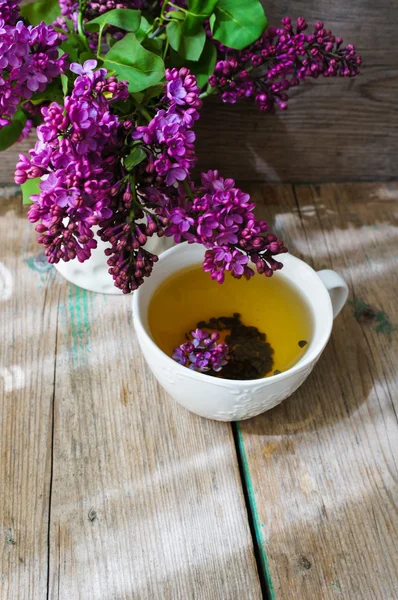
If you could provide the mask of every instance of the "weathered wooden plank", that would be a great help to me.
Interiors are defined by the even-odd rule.
[[[136,342],[130,311],[131,298],[95,295],[65,284],[59,306],[55,399],[55,416],[51,516],[50,598],[70,600],[129,599],[139,600],[159,598],[170,600],[198,598],[202,600],[231,599],[260,599],[261,593],[230,425],[203,420],[176,405],[159,387],[147,369]]]
[[[0,594],[2,600],[46,599],[48,581],[50,598],[80,599],[203,598],[262,598],[231,431],[229,425],[205,421],[176,406],[157,386],[141,359],[132,328],[129,298],[110,298],[85,292],[66,283],[41,258],[32,226],[27,222],[14,191],[11,197],[1,203],[0,327],[2,342],[0,349],[0,404],[1,452],[0,519],[2,532]]]
[[[388,600],[398,597],[398,559],[396,542],[398,530],[397,499],[397,413],[398,381],[396,375],[398,348],[397,330],[393,331],[393,324],[398,322],[397,294],[398,290],[397,261],[398,252],[397,219],[398,185],[374,186],[333,185],[319,186],[297,186],[295,190],[297,205],[295,210],[295,198],[285,193],[280,205],[270,204],[263,210],[274,215],[277,227],[293,234],[289,236],[290,249],[318,269],[324,266],[335,269],[346,277],[354,304],[348,304],[336,321],[331,340],[314,372],[300,390],[274,410],[240,425],[239,435],[246,467],[246,476],[253,491],[252,499],[258,538],[263,555],[268,562],[276,598],[292,600],[346,598],[352,600]]]
[[[398,18],[398,4],[387,0],[375,3],[370,0],[348,3],[342,0],[267,0],[264,5],[270,24],[277,25],[282,17],[289,15],[294,19],[303,15],[311,26],[320,20],[337,35],[343,36],[345,43],[355,43],[363,58],[362,75],[352,80],[323,78],[308,82],[291,91],[288,111],[272,116],[261,114],[248,104],[242,103],[221,106],[213,102],[206,105],[203,118],[198,122],[198,146],[200,157],[200,165],[203,169],[218,168],[230,176],[243,180],[307,182],[387,179],[397,178],[394,158],[398,151],[398,125],[397,108],[398,86],[398,55],[395,39],[395,24]]]
[[[54,358],[57,304],[60,286],[52,268],[43,260],[32,234],[32,229],[21,209],[21,199],[14,189],[0,190],[0,448],[0,599],[5,600],[33,600],[46,598],[48,563],[48,512],[49,502]]]
[[[260,598],[260,594],[228,426],[200,420],[172,404],[154,382],[141,361],[132,331],[127,299],[98,297],[67,285],[38,258],[32,230],[13,201],[1,201],[1,260],[8,268],[1,275],[0,411],[0,516],[4,542],[1,553],[0,597],[8,600],[45,598],[48,556],[48,521],[51,525],[50,598],[77,598]],[[398,528],[393,510],[394,447],[396,382],[394,356],[397,349],[396,334],[388,335],[389,321],[398,323],[396,303],[397,277],[393,269],[397,241],[392,219],[398,196],[397,185],[348,185],[296,188],[296,198],[289,186],[252,186],[253,195],[263,200],[263,214],[283,235],[291,250],[319,268],[324,265],[339,269],[350,280],[358,304],[344,309],[323,359],[302,391],[270,413],[243,425],[238,437],[247,461],[246,470],[258,537],[262,538],[278,598],[393,598],[397,595],[396,552],[392,541]],[[357,300],[380,309],[381,321],[357,324],[351,313],[364,307]]]
[[[288,112],[274,116],[261,114],[250,104],[223,105],[216,101],[206,101],[202,117],[198,124],[198,137],[199,167],[204,170],[218,168],[226,175],[243,180],[303,182],[396,179],[396,157],[398,153],[398,53],[396,41],[396,24],[398,20],[398,3],[387,0],[376,2],[369,0],[348,3],[344,0],[267,0],[264,4],[270,24],[278,25],[282,16],[305,16],[311,25],[320,20],[336,34],[343,36],[346,43],[355,43],[364,59],[361,77],[350,80],[336,78],[332,80],[321,78],[314,82],[307,82],[291,92]],[[24,142],[19,149],[15,147],[3,154],[0,166],[0,183],[12,181],[18,151],[27,150],[31,144]]]

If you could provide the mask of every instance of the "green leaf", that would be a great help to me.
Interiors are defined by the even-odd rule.
[[[267,25],[267,20],[262,7],[258,0],[223,0],[219,0],[214,12],[215,16],[214,24],[212,30],[214,38],[227,46],[240,50],[251,44],[261,36]]]
[[[49,84],[43,92],[37,92],[32,95],[30,101],[34,106],[39,105],[47,101],[62,101],[63,95],[61,89],[61,79],[56,78]]]
[[[164,92],[165,88],[163,83],[151,87],[147,89],[143,95],[142,101],[139,103],[146,105],[151,99],[165,95],[164,94]]]
[[[172,66],[179,68],[185,66],[196,76],[198,85],[201,88],[205,86],[208,82],[208,78],[214,71],[217,58],[217,52],[215,46],[210,40],[206,40],[206,41],[200,60],[196,62],[187,61],[173,51],[170,58]]]
[[[170,18],[177,20],[184,21],[185,21],[187,12],[176,11],[176,10],[171,13]]]
[[[47,24],[53,23],[61,14],[60,8],[58,0],[40,0],[21,7],[21,16],[25,18],[32,25],[37,25],[43,21]]]
[[[214,45],[210,40],[206,40],[205,46],[199,61],[195,63],[190,63],[188,67],[192,73],[196,76],[198,85],[201,88],[207,84],[209,76],[214,72],[215,65],[217,60],[217,53],[216,49]]]
[[[135,33],[137,39],[140,43],[144,40],[148,33],[151,29],[151,25],[147,19],[143,16],[141,16],[140,26],[138,30]]]
[[[187,0],[187,10],[184,29],[184,33],[187,35],[191,35],[198,32],[202,26],[204,21],[212,14],[219,0]]]
[[[109,70],[113,70],[121,80],[128,81],[129,86],[129,91],[133,93],[141,91],[160,82],[164,77],[165,68],[163,60],[158,56],[150,52],[141,46],[133,33],[129,33],[112,47],[106,55],[104,61],[104,66]]]
[[[191,61],[197,61],[201,56],[206,40],[206,36],[204,28],[199,29],[199,31],[192,35],[187,34],[184,26],[186,22],[176,21],[171,21],[167,26],[166,31],[170,46],[184,58]]]
[[[65,19],[66,27],[69,33],[68,35],[69,35],[74,31],[75,27],[73,20],[69,18],[65,17],[64,17]]]
[[[139,10],[125,9],[115,9],[109,11],[98,17],[86,23],[85,27],[89,32],[93,32],[101,30],[107,25],[112,25],[127,32],[134,32],[138,30],[140,26],[141,17],[141,13]]]
[[[69,60],[72,62],[78,62],[79,58],[78,47],[79,49],[79,44],[75,38],[74,40],[74,36],[70,35],[69,34],[68,41],[63,42],[60,47],[59,50],[63,51],[63,53],[67,53],[69,56]]]
[[[106,41],[106,46],[109,50],[118,40],[116,40],[111,32],[107,32],[106,35],[105,39]],[[102,31],[101,34],[102,36]],[[98,49],[98,46],[97,47]]]
[[[124,159],[124,166],[125,166],[127,170],[131,170],[137,165],[141,163],[147,156],[145,152],[141,147],[137,146],[132,149],[132,150],[128,156]]]
[[[115,9],[105,13],[98,17],[86,23],[85,28],[90,32],[99,31],[98,49],[98,53],[101,46],[101,42],[104,29],[108,25],[112,25],[126,31],[133,32],[137,31],[140,25],[141,17],[141,12],[137,10],[123,9]],[[108,44],[113,48],[114,43]],[[109,41],[114,40],[111,35]]]
[[[33,179],[28,179],[25,183],[21,185],[22,194],[23,198],[23,205],[34,203],[30,199],[32,195],[40,193],[39,185],[41,181],[40,177]]]
[[[162,39],[158,38],[151,38],[147,37],[143,40],[142,45],[143,47],[151,52],[152,52],[161,56],[163,48],[163,43]]]
[[[124,116],[129,115],[136,109],[136,104],[133,100],[133,95],[131,95],[125,100],[120,100],[112,103],[112,111],[119,115]]]
[[[5,150],[14,144],[19,138],[26,123],[27,119],[26,115],[19,109],[16,113],[10,125],[7,126],[0,129],[0,151]]]
[[[97,62],[97,67],[98,65],[98,58],[90,51],[85,51],[80,54],[79,61],[83,65],[85,61],[90,60],[96,60]]]
[[[131,96],[137,104],[142,104],[142,101],[144,97],[144,92],[139,92],[131,94]]]
[[[191,61],[198,61],[202,53],[206,38],[204,27],[204,21],[211,16],[219,0],[187,0],[187,10],[171,13],[172,20],[166,28],[167,36],[171,47],[185,59]]]
[[[206,18],[211,14],[212,14],[219,1],[220,0],[187,0],[187,5],[188,11],[196,15],[205,17]]]
[[[202,53],[206,38],[204,27],[204,22],[213,12],[219,0],[188,0],[187,5],[187,10],[171,13],[172,20],[168,25],[166,29],[168,39],[172,49],[179,53],[184,59],[192,61],[198,61]]]
[[[62,74],[61,75],[61,79],[62,89],[64,96],[64,97],[68,95],[68,78],[66,75]]]
[[[165,87],[163,83],[162,83],[152,86],[145,90],[145,92],[140,92],[132,94],[131,95],[137,104],[143,105],[145,106],[150,100],[154,98],[158,98],[164,95]]]

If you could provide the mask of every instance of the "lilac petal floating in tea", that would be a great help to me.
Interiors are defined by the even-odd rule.
[[[248,380],[262,378],[272,370],[273,364],[273,356],[274,351],[270,344],[266,341],[266,334],[262,332],[257,328],[253,326],[248,326],[242,323],[240,313],[234,313],[232,317],[226,316],[222,316],[217,318],[213,317],[207,322],[203,321],[198,323],[199,328],[204,329],[222,331],[228,332],[224,340],[228,345],[230,358],[227,364],[223,368],[219,375],[222,378],[238,380]]]
[[[229,359],[229,350],[227,344],[224,343],[216,344],[220,337],[219,332],[214,332],[210,333],[199,328],[193,330],[190,335],[186,335],[188,341],[175,348],[172,357],[176,362],[193,370],[205,373],[214,374],[220,371],[227,363]]]

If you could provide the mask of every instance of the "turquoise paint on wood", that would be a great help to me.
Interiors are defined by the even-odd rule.
[[[37,272],[41,273],[45,273],[50,270],[53,269],[53,265],[48,262],[47,258],[43,252],[42,252],[34,256],[32,256],[25,260],[25,261],[29,268]]]
[[[72,339],[72,355],[74,360],[81,366],[85,366],[86,362],[86,354],[91,352],[90,335],[90,325],[89,314],[93,298],[93,294],[79,287],[70,284],[68,290],[68,309],[70,317],[70,324]]]
[[[47,258],[43,251],[38,254],[30,257],[24,260],[25,264],[33,271],[40,275],[40,279],[37,288],[41,289],[49,277],[54,278],[54,269],[52,264],[48,263]]]
[[[353,315],[358,322],[362,324],[372,322],[377,326],[372,329],[375,331],[389,336],[393,333],[398,330],[398,324],[392,323],[390,317],[382,310],[375,308],[363,301],[355,297],[353,300],[349,300],[349,304],[353,307]]]
[[[269,597],[269,600],[276,600],[275,591],[272,582],[270,570],[265,548],[265,547],[269,540],[265,540],[262,528],[264,527],[260,520],[258,513],[252,481],[251,480],[249,466],[242,434],[239,422],[237,422],[236,427],[238,443],[238,449],[243,466],[245,482],[249,500],[250,508],[253,520],[257,543],[260,552],[261,566],[266,578],[267,589]]]

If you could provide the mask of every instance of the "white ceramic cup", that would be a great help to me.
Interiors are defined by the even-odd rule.
[[[202,263],[205,251],[202,246],[185,243],[174,247],[163,253],[151,276],[133,296],[133,312],[134,324],[140,345],[146,360],[155,377],[167,392],[179,403],[192,412],[204,417],[224,421],[232,421],[250,418],[274,407],[292,394],[306,379],[319,359],[330,337],[333,321],[344,305],[348,295],[348,287],[342,277],[332,270],[315,271],[303,261],[287,253],[277,257],[284,265],[281,272],[274,275],[285,277],[300,289],[312,311],[313,321],[313,334],[306,353],[293,367],[283,373],[266,378],[242,381],[220,379],[193,371],[177,363],[157,346],[153,340],[148,325],[148,306],[154,292],[163,281],[181,269]]]

